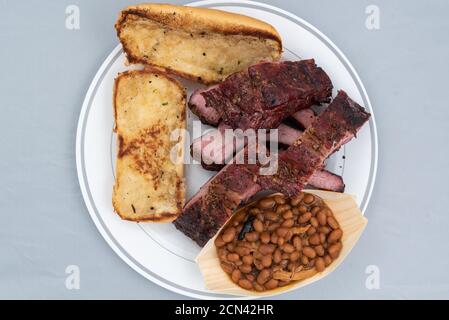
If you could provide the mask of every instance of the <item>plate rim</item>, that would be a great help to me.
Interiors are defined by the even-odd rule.
[[[117,241],[109,232],[98,218],[93,205],[93,200],[86,187],[87,180],[85,176],[83,151],[84,129],[87,118],[88,110],[93,98],[96,88],[101,81],[110,65],[121,50],[121,46],[119,43],[102,63],[90,84],[83,102],[78,121],[76,137],[76,164],[78,180],[84,201],[90,215],[101,235],[116,254],[134,270],[149,280],[166,289],[179,294],[193,298],[210,299],[234,299],[238,298],[247,299],[251,297],[240,297],[218,294],[211,292],[205,292],[179,286],[166,279],[158,279],[159,277],[126,254]],[[305,28],[320,39],[329,49],[333,51],[349,72],[361,94],[365,107],[370,111],[372,115],[369,122],[371,134],[372,148],[372,158],[368,185],[363,199],[361,203],[361,210],[364,214],[372,194],[377,174],[378,158],[378,140],[376,123],[370,100],[365,88],[359,76],[352,65],[347,58],[335,44],[320,31],[312,25],[303,19],[287,11],[271,5],[254,1],[242,0],[205,0],[185,4],[189,6],[199,7],[212,6],[217,7],[221,6],[238,5],[245,7],[261,9],[284,17]]]

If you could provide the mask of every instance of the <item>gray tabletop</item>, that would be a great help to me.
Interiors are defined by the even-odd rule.
[[[98,232],[85,207],[78,184],[75,162],[75,138],[77,122],[83,99],[91,80],[104,59],[118,43],[112,26],[120,9],[134,2],[97,0],[25,1],[0,0],[0,108],[0,214],[0,298],[50,298],[77,299],[81,298],[168,299],[184,298],[148,281],[127,266],[109,247]],[[279,296],[280,299],[381,299],[449,298],[449,217],[448,104],[444,96],[449,86],[449,21],[447,17],[449,2],[445,0],[424,1],[342,0],[297,1],[269,1],[274,5],[292,12],[313,24],[331,39],[349,58],[364,82],[375,110],[379,137],[379,168],[374,193],[366,213],[370,222],[360,241],[347,260],[330,276],[301,290]],[[70,265],[79,267],[80,285],[66,284]],[[73,12],[69,5],[76,5],[80,12],[80,29],[71,21],[66,25],[67,12]]]

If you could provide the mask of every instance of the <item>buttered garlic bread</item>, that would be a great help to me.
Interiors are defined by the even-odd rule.
[[[184,77],[207,84],[220,82],[232,73],[243,70],[260,61],[274,61],[280,58],[282,50],[281,38],[275,29],[269,24],[256,19],[241,15],[213,9],[163,4],[140,4],[126,8],[122,11],[116,23],[117,34],[131,63],[138,63],[158,67]]]
[[[147,71],[130,71],[119,74],[115,81],[114,96],[115,130],[117,137],[118,150],[117,155],[115,184],[113,190],[113,208],[123,219],[135,221],[152,221],[165,222],[174,220],[181,212],[184,204],[185,193],[182,162],[184,137],[182,133],[177,140],[172,141],[171,135],[174,130],[185,128],[185,92],[182,86],[175,80],[162,73]],[[177,161],[173,155],[178,155]]]

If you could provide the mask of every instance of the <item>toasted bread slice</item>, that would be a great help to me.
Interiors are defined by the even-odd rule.
[[[126,8],[121,13],[115,25],[118,36],[128,57],[129,62],[144,64],[161,68],[165,70],[190,79],[207,84],[219,82],[231,74],[245,69],[249,66],[263,60],[272,61],[280,59],[282,49],[282,44],[280,36],[272,26],[259,20],[242,15],[211,9],[163,4],[142,4]]]
[[[185,199],[185,194],[182,161],[175,161],[183,158],[183,150],[184,136],[182,132],[176,141],[171,141],[171,134],[175,129],[185,129],[185,91],[177,81],[161,73],[146,71],[129,71],[119,74],[115,81],[114,95],[115,131],[117,135],[118,149],[116,167],[116,174],[112,200],[114,209],[123,219],[135,221],[150,221],[165,222],[174,220],[181,212]]]

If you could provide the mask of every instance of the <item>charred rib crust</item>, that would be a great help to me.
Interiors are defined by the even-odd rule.
[[[297,194],[308,182],[314,172],[322,168],[323,162],[350,135],[354,136],[358,129],[369,119],[370,115],[360,106],[349,98],[345,92],[340,91],[335,99],[328,107],[290,148],[280,153],[277,174],[270,176],[264,176],[258,175],[258,165],[229,164],[225,167],[200,190],[188,203],[185,207],[182,214],[175,222],[176,227],[202,246],[215,234],[239,205],[261,190],[269,189],[278,191],[290,196]]]
[[[278,127],[281,121],[297,111],[311,106],[329,101],[332,91],[332,84],[328,76],[321,68],[317,67],[313,59],[293,62],[289,61],[281,62],[264,62],[251,66],[248,70],[230,75],[222,84],[201,93],[206,102],[206,107],[214,109],[224,123],[234,128],[246,129],[250,128],[255,129],[263,128],[268,129]],[[210,119],[190,100],[189,105],[192,111],[203,121],[216,126],[220,119]]]

